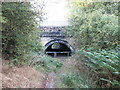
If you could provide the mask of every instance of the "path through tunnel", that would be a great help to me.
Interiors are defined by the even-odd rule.
[[[55,57],[58,56],[71,56],[73,54],[74,50],[70,44],[66,41],[65,40],[55,39],[57,40],[53,40],[49,42],[45,45],[45,52],[44,50],[45,54]]]

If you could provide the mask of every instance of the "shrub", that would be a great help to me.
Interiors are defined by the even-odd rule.
[[[89,2],[90,0],[85,1],[87,2],[82,2],[82,0],[72,0],[70,4],[71,11],[70,18],[70,25],[67,30],[68,30],[68,33],[72,35],[75,39],[76,45],[79,49],[82,48],[86,49],[89,48],[93,48],[94,50],[110,48],[114,48],[118,45],[120,36],[119,37],[120,32],[118,22],[118,3],[116,2]]]
[[[24,55],[28,54],[32,51],[40,51],[42,47],[38,39],[38,34],[39,36],[40,31],[37,27],[37,22],[35,18],[39,15],[31,9],[32,7],[30,3],[28,2],[2,2],[2,18],[8,20],[4,23],[2,23],[2,51],[4,58],[10,59],[11,58],[15,59],[17,56],[17,58],[19,57],[24,58]],[[40,15],[38,16],[40,16],[43,17]]]
[[[120,74],[119,67],[120,69],[119,63],[119,59],[118,52],[115,50],[104,50],[96,52],[90,52],[82,50],[79,50],[77,53],[82,55],[86,57],[83,59],[86,64],[91,70],[92,71],[96,73],[99,77],[99,80],[97,81],[100,81],[99,84],[100,85],[103,87],[109,87],[120,88],[120,84],[119,77],[120,79]],[[104,81],[106,82],[101,82]]]
[[[29,60],[29,65],[33,65],[39,68],[39,67],[43,67],[46,71],[47,72],[53,72],[51,71],[56,72],[58,71],[58,70],[62,65],[62,63],[61,63],[55,59],[49,56],[43,55],[38,54],[34,52],[34,53],[31,54],[31,58]]]
[[[61,86],[64,88],[95,88],[96,86],[92,79],[86,74],[84,73],[79,74],[79,75],[75,73],[71,72],[69,73],[68,73],[62,76],[61,79],[63,85]]]

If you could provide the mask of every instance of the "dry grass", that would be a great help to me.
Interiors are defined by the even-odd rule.
[[[20,66],[16,66],[10,67],[8,63],[10,62],[8,61],[3,61],[2,69],[2,73],[0,73],[0,76],[2,76],[2,88],[40,88],[42,83],[43,77],[44,79],[43,74],[36,70],[32,67],[26,65]]]

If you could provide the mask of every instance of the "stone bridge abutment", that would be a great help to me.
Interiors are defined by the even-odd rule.
[[[44,47],[44,53],[55,57],[56,56],[60,56],[58,55],[63,56],[71,56],[74,52],[74,47],[73,49],[74,43],[74,41],[72,37],[71,36],[67,36],[65,33],[65,29],[64,28],[66,27],[41,27],[42,33],[40,36],[40,40],[42,44]]]

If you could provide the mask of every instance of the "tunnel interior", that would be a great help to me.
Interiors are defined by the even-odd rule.
[[[50,43],[47,44],[49,45],[46,45],[45,54],[55,57],[56,56],[71,56],[72,52],[73,52],[70,45],[66,42],[58,41],[54,41]]]

